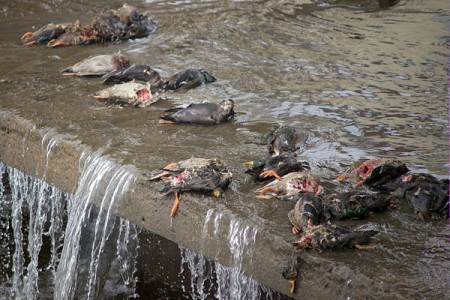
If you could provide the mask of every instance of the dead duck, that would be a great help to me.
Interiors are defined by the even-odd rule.
[[[230,99],[228,100],[223,100],[220,104],[206,102],[202,103],[195,103],[191,104],[185,108],[178,110],[171,114],[160,117],[159,123],[164,124],[185,124],[208,125],[216,125],[226,121],[231,118],[234,114],[234,101]]]
[[[307,171],[301,172],[295,172],[289,173],[282,177],[280,181],[273,181],[268,184],[262,188],[259,192],[259,197],[264,198],[269,191],[275,194],[275,197],[286,199],[294,199],[298,194],[303,193],[311,192],[317,195],[319,195],[323,192],[323,188],[320,184],[320,180]]]
[[[291,231],[295,234],[303,231],[307,228],[318,225],[319,223],[324,221],[328,219],[324,212],[321,198],[313,193],[305,193],[307,194],[300,195],[295,199],[298,199],[293,209],[288,213],[288,217],[290,221],[293,226]]]
[[[408,172],[408,169],[404,163],[395,160],[377,159],[373,159],[371,160],[366,160],[356,166],[358,167],[351,167],[347,173],[338,177],[337,180],[340,181],[350,178],[351,180],[355,179],[356,183],[352,184],[355,187],[361,184],[364,184],[371,187],[378,187],[389,181],[390,181]]]
[[[438,180],[434,175],[422,173],[414,174],[406,174],[394,180],[383,185],[384,188],[392,192],[393,196],[398,199],[405,199],[412,208],[418,217],[423,220],[429,220],[434,218],[438,218],[444,215],[448,216],[449,210],[449,184],[448,179],[444,180]]]
[[[81,25],[79,21],[77,21],[67,25],[64,32],[55,39],[51,40],[47,45],[47,46],[52,48],[64,46],[84,45],[98,43],[100,40],[98,35],[94,29],[90,27]]]
[[[61,24],[56,24],[50,23],[45,25],[34,32],[26,32],[21,38],[23,44],[27,46],[37,44],[42,44],[46,45],[51,41],[56,39],[65,32],[66,28],[68,24],[67,23]]]
[[[268,150],[270,155],[278,155],[281,153],[291,152],[295,152],[300,149],[304,145],[308,138],[308,134],[292,126],[284,125],[272,129],[268,134],[265,139],[268,146]]]
[[[124,105],[128,105],[141,107],[145,107],[150,105],[154,103],[158,100],[153,97],[151,91],[151,85],[148,83],[140,83],[132,81],[128,82],[114,85],[108,88],[102,90],[95,94],[93,98],[97,99],[112,102],[113,104]]]
[[[103,84],[115,84],[133,81],[149,82],[152,87],[152,93],[156,93],[158,91],[162,88],[163,82],[159,73],[147,65],[131,65],[106,74],[102,77],[103,81]]]
[[[216,81],[216,78],[207,71],[202,69],[188,69],[184,71],[175,74],[167,80],[164,84],[163,89],[166,91],[172,90],[173,91],[186,91],[197,87],[203,84],[211,83]]]
[[[299,240],[294,244],[301,250],[312,247],[312,248],[320,250],[325,249],[333,250],[346,248],[369,249],[364,245],[368,243],[370,238],[379,232],[375,230],[366,229],[362,226],[353,229],[345,227],[329,224],[320,224],[320,225],[309,227],[303,232]]]
[[[112,54],[107,54],[91,56],[61,71],[62,75],[67,76],[77,76],[81,77],[86,76],[102,76],[108,73],[121,69],[125,68],[130,66],[130,62],[128,58],[124,55],[117,53]]]
[[[222,196],[223,192],[232,181],[232,173],[227,168],[224,163],[217,159],[192,158],[175,163],[172,163],[163,168],[162,171],[151,177],[150,180],[154,180],[161,179],[166,183],[165,187],[160,191],[164,193],[169,193],[173,192],[175,195],[175,200],[170,214],[171,218],[175,215],[179,204],[180,192],[188,192],[209,193],[217,197]]]
[[[302,160],[294,154],[289,153],[274,156],[270,156],[264,159],[247,162],[244,164],[250,167],[245,173],[252,175],[253,179],[257,181],[263,181],[269,179],[274,179],[281,180],[281,177],[289,173],[294,172],[298,172],[306,170],[311,170],[308,162]]]
[[[323,205],[325,210],[329,213],[331,219],[340,220],[348,218],[357,219],[365,218],[370,213],[385,211],[391,204],[391,197],[389,193],[383,192],[373,192],[359,189],[349,191],[340,193],[334,193],[325,197]]]

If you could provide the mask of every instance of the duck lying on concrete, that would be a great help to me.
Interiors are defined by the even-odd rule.
[[[262,188],[259,192],[259,196],[263,197],[269,192],[275,193],[275,196],[286,199],[292,199],[296,196],[301,193],[311,192],[317,195],[319,195],[323,192],[323,188],[320,184],[320,180],[307,171],[302,172],[293,172],[286,175],[282,177],[280,181],[273,181]]]
[[[348,218],[359,219],[365,218],[369,213],[385,211],[391,203],[389,194],[384,192],[372,192],[359,189],[338,193],[334,193],[326,197],[324,203],[324,208],[330,215],[331,219],[340,220]]]
[[[379,232],[375,230],[369,230],[359,227],[355,229],[329,224],[320,224],[320,225],[309,227],[304,230],[299,240],[294,244],[301,250],[311,247],[315,249],[327,249],[331,250],[336,249],[340,249],[345,247],[349,248],[368,249],[363,245],[368,243],[371,237]]]
[[[150,105],[154,103],[158,100],[153,97],[151,91],[151,85],[148,83],[140,83],[133,81],[114,85],[108,88],[102,90],[95,94],[94,98],[98,99],[112,102],[113,104],[137,106],[140,107],[145,107]]]
[[[288,217],[293,226],[292,231],[295,234],[303,231],[310,227],[315,226],[324,221],[328,219],[324,212],[321,198],[313,193],[304,193],[306,194],[300,195],[296,198],[297,200],[294,208],[288,213]]]
[[[67,76],[102,76],[111,72],[131,66],[128,58],[124,55],[117,53],[113,54],[107,54],[91,56],[61,71],[62,75]]]
[[[308,134],[292,126],[282,125],[278,127],[271,130],[265,138],[267,142],[268,147],[269,155],[278,155],[282,153],[291,153],[295,152],[303,147],[308,138]]]
[[[355,187],[361,184],[364,184],[371,187],[378,187],[385,183],[394,179],[408,172],[408,169],[404,163],[398,161],[392,160],[387,160],[382,158],[380,159],[374,159],[365,161],[361,163],[355,167],[351,167],[349,172],[338,177],[337,180],[341,181],[347,179],[358,181],[352,185]]]
[[[230,99],[231,100],[223,100],[220,104],[212,103],[195,103],[191,104],[185,108],[178,110],[171,114],[160,117],[159,123],[164,124],[186,124],[209,125],[214,125],[219,124],[226,121],[231,118],[234,114],[234,101]]]
[[[257,181],[261,181],[272,178],[276,178],[277,180],[281,180],[281,177],[289,173],[294,172],[298,172],[306,170],[310,170],[309,162],[300,160],[295,154],[289,153],[273,156],[269,156],[266,158],[248,162],[244,163],[250,167],[245,173],[252,175],[253,179]]]
[[[161,179],[166,183],[165,187],[160,192],[169,193],[173,192],[175,195],[175,200],[170,215],[172,218],[176,213],[179,204],[180,192],[188,192],[210,193],[215,196],[218,197],[222,196],[223,192],[232,181],[232,173],[228,171],[228,170],[224,163],[217,159],[192,158],[186,160],[180,161],[176,163],[172,163],[163,168],[162,171],[151,177],[150,180],[154,180]]]
[[[296,151],[302,147],[306,141],[308,135],[291,126],[283,125],[270,131],[265,138],[266,144],[267,142],[269,154],[266,158],[244,163],[251,168],[245,172],[248,174],[252,174],[254,180],[260,181],[275,178],[281,181],[281,177],[291,172],[297,172],[310,169],[309,163],[300,159],[297,155]]]
[[[102,77],[103,81],[103,84],[115,84],[127,82],[132,81],[149,82],[152,87],[152,93],[156,93],[162,88],[163,82],[159,73],[147,65],[131,65],[106,74]]]
[[[187,70],[175,74],[169,78],[169,80],[164,83],[163,89],[166,91],[170,90],[179,92],[184,91],[195,88],[203,84],[211,83],[216,81],[216,78],[207,71],[202,69],[187,69]]]
[[[121,8],[104,13],[94,19],[86,25],[83,25],[78,21],[70,23],[56,25],[50,24],[44,26],[34,32],[27,32],[22,37],[23,45],[44,44],[53,47],[85,44],[100,43],[146,37],[151,33],[156,30],[156,23],[140,12],[134,7],[124,4]]]
[[[448,179],[444,180],[439,180],[432,175],[423,173],[408,173],[398,178],[383,185],[382,187],[389,191],[391,191],[394,198],[401,199],[405,199],[420,219],[427,220],[445,215],[448,217],[449,213],[449,184]]]
[[[21,40],[23,41],[23,44],[27,46],[37,44],[42,44],[47,45],[50,41],[54,40],[58,37],[65,32],[68,23],[57,24],[50,23],[40,28],[34,32],[27,32],[21,36]]]

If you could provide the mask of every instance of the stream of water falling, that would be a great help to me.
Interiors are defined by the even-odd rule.
[[[94,153],[94,155],[83,155],[80,161],[81,175],[80,183],[74,196],[68,195],[53,187],[44,181],[35,179],[16,169],[0,164],[0,218],[1,240],[0,299],[96,299],[103,297],[135,297],[136,273],[135,261],[138,247],[138,228],[129,222],[113,216],[115,205],[129,190],[135,179],[133,173],[125,167],[115,165],[106,158]],[[47,149],[49,154],[54,143],[50,141]]]
[[[257,233],[257,229],[247,224],[243,220],[234,219],[230,222],[227,240],[227,245],[231,255],[232,261],[232,265],[227,267],[215,261],[208,261],[203,255],[182,247],[180,249],[182,260],[180,274],[185,274],[186,272],[190,274],[185,280],[189,286],[183,286],[183,290],[190,289],[190,294],[192,298],[201,300],[208,299],[212,296],[217,299],[273,299],[279,296],[256,281],[242,274],[242,264],[244,259],[252,260]],[[209,209],[206,215],[204,225],[202,231],[202,240],[209,234],[210,223],[212,223],[212,232],[213,236],[218,238],[219,227],[222,214],[217,212],[213,209]]]

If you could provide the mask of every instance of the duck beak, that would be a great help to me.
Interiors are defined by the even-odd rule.
[[[249,166],[253,166],[254,165],[254,161],[248,161],[250,162],[245,162],[244,165]]]

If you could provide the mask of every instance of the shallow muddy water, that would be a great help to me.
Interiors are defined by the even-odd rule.
[[[119,1],[22,1],[0,4],[0,109],[17,112],[39,126],[55,128],[58,132],[71,134],[94,148],[100,148],[120,162],[133,164],[145,172],[191,156],[220,158],[228,164],[234,175],[233,189],[227,191],[225,205],[243,218],[262,220],[271,226],[272,232],[291,240],[286,214],[294,204],[259,200],[254,197],[256,187],[244,173],[243,163],[266,155],[266,147],[259,144],[260,138],[274,125],[291,124],[309,133],[303,156],[311,163],[314,172],[325,181],[333,179],[356,160],[378,157],[395,158],[406,162],[411,170],[430,173],[448,179],[449,158],[448,117],[448,54],[450,23],[450,7],[446,0],[418,1],[402,1],[390,8],[380,9],[374,1],[126,1],[148,12],[159,28],[147,38],[114,44],[94,45],[51,49],[43,46],[20,46],[20,35],[50,22],[89,21],[104,8],[117,8],[123,4]],[[383,284],[389,294],[399,298],[443,298],[447,295],[450,275],[450,245],[447,219],[426,223],[417,221],[406,205],[368,220],[381,232],[376,238],[374,252],[357,253],[350,251],[320,254],[325,258],[346,264]],[[127,55],[133,63],[152,65],[164,79],[185,68],[205,68],[218,78],[217,82],[183,94],[164,93],[157,103],[144,109],[109,107],[93,99],[92,94],[103,88],[97,78],[69,78],[59,75],[61,70],[90,55],[117,52]],[[233,98],[237,115],[231,122],[212,127],[158,125],[158,117],[173,106],[205,101],[217,102]],[[345,292],[337,292],[339,298],[345,298]],[[355,275],[342,275],[349,280]],[[318,286],[327,284],[317,279]]]

